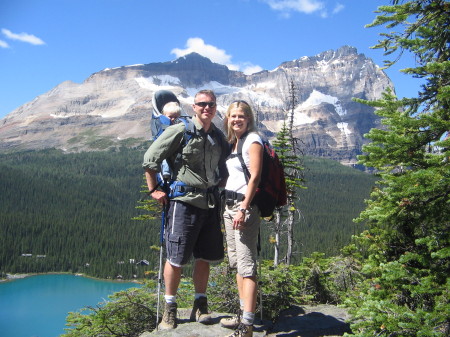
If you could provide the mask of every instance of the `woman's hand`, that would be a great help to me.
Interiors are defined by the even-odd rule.
[[[233,219],[233,229],[237,230],[241,230],[244,229],[245,217],[245,212],[239,209]]]

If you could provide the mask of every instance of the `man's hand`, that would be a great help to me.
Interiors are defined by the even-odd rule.
[[[159,204],[164,205],[168,203],[168,198],[166,193],[162,191],[156,190],[151,195],[152,198],[156,200]]]

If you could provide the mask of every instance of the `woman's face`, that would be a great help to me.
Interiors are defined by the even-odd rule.
[[[241,108],[237,107],[238,108],[234,108],[230,111],[229,118],[229,128],[230,128],[235,132],[236,136],[240,136],[245,132],[247,131],[248,123],[248,119],[245,114],[245,113]]]

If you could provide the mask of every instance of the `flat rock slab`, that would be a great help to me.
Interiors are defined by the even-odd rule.
[[[346,332],[350,333],[351,331],[348,323],[345,322],[351,317],[345,309],[330,305],[320,305],[316,306],[295,306],[282,312],[267,337],[280,336],[291,337],[295,336],[306,337],[341,336]]]
[[[253,337],[273,337],[277,336],[292,337],[296,336],[301,337],[320,337],[324,336],[333,337],[343,336],[344,332],[351,332],[349,325],[346,322],[350,317],[345,309],[330,305],[320,305],[316,306],[295,306],[282,312],[279,318],[275,324],[267,321],[261,322],[257,318],[254,328]],[[189,321],[190,309],[178,309],[178,325],[176,329],[170,330],[162,330],[150,332],[145,332],[138,337],[168,336],[179,337],[224,337],[229,335],[234,331],[220,327],[220,319],[226,317],[230,317],[230,314],[212,313],[213,321],[212,325],[205,325],[195,322],[193,323]]]
[[[227,329],[220,326],[220,320],[225,317],[231,317],[231,314],[211,313],[214,322],[210,325],[206,325],[195,322],[190,322],[189,317],[191,309],[178,309],[177,328],[172,330],[161,330],[150,332],[145,332],[138,337],[166,336],[181,337],[222,337],[230,335],[234,330]],[[259,325],[255,324],[253,335],[255,337],[260,337],[267,336],[267,330],[268,326]]]

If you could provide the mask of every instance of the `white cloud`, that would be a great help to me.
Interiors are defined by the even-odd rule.
[[[2,40],[0,40],[0,48],[9,48],[9,47],[8,43]]]
[[[194,52],[198,53],[208,58],[213,62],[226,65],[230,63],[231,59],[231,55],[229,55],[222,49],[220,49],[212,45],[205,44],[204,40],[196,37],[197,38],[189,38],[186,43],[186,48],[184,49],[175,48],[170,52],[176,55],[177,58],[188,54]]]
[[[270,6],[272,10],[278,11],[282,17],[289,18],[293,12],[297,12],[301,13],[308,14],[318,13],[320,17],[325,18],[329,18],[329,11],[333,15],[337,14],[346,7],[340,3],[336,3],[333,9],[329,10],[327,5],[326,0],[259,0]]]
[[[186,48],[184,49],[176,48],[172,49],[171,54],[175,54],[177,58],[184,56],[193,52],[200,54],[205,57],[209,58],[212,62],[224,65],[226,65],[230,70],[241,71],[248,75],[263,70],[260,66],[251,64],[247,62],[240,65],[231,62],[232,55],[230,55],[224,50],[212,45],[205,43],[203,39],[196,37],[194,38],[189,38],[186,43]]]
[[[251,75],[251,74],[259,72],[263,70],[263,68],[257,65],[250,65],[252,66],[248,66],[243,69],[243,72],[247,75]]]
[[[7,29],[2,28],[2,33],[8,38],[12,40],[16,40],[28,43],[35,45],[44,45],[45,43],[44,41],[37,37],[36,36],[25,33],[16,34]]]
[[[316,0],[260,0],[262,1],[270,6],[274,10],[282,12],[285,16],[289,16],[289,13],[293,11],[308,14],[310,14],[314,12],[323,10],[325,6],[323,2]]]
[[[337,3],[335,7],[332,12],[334,14],[336,14],[343,10],[346,7],[343,4]]]

